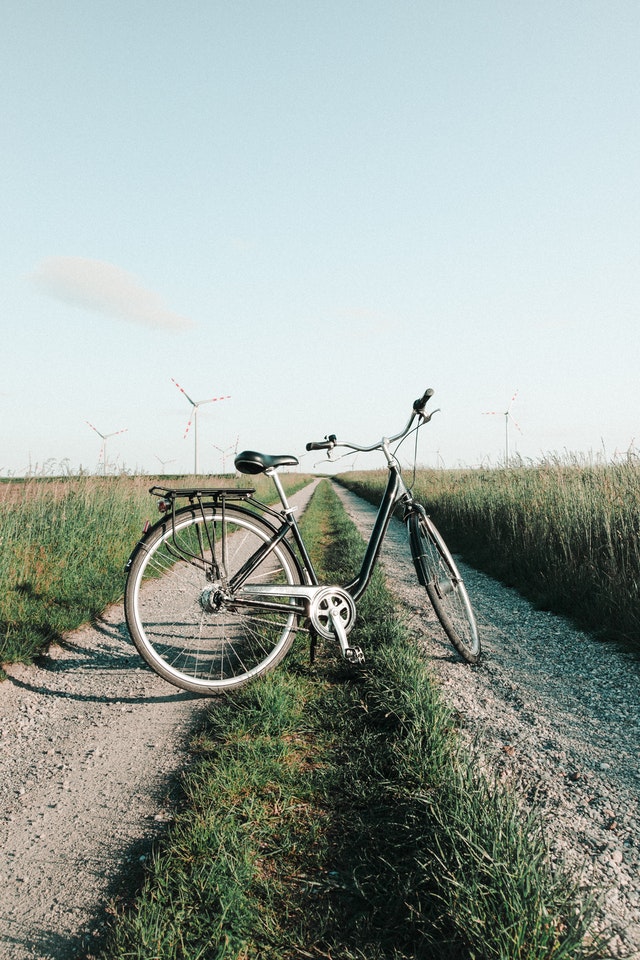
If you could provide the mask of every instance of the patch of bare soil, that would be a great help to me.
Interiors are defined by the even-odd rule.
[[[34,666],[8,667],[9,680],[0,685],[0,755],[3,774],[0,786],[0,875],[3,879],[0,897],[0,956],[13,960],[75,957],[99,935],[118,876],[132,869],[133,861],[147,854],[151,843],[171,816],[173,781],[185,763],[185,744],[205,702],[166,684],[143,665],[128,636],[121,605],[110,608],[98,622],[73,633]]]

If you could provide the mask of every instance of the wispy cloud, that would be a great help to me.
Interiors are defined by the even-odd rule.
[[[134,323],[155,328],[178,331],[185,330],[194,326],[193,321],[170,311],[157,295],[143,286],[135,276],[108,262],[72,256],[48,257],[40,263],[29,279],[41,291],[64,302]]]

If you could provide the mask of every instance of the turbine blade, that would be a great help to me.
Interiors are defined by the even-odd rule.
[[[171,378],[172,381],[176,386],[184,395],[189,402],[195,407],[195,403],[186,392],[183,387],[179,384],[177,382],[174,378]]]
[[[93,430],[103,439],[104,439],[104,435],[92,424],[88,421],[85,421],[90,427]]]
[[[228,396],[217,397],[198,401],[195,405],[199,406],[206,403],[219,401],[231,398]]]

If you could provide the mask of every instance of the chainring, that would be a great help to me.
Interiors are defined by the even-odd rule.
[[[336,639],[336,632],[334,626],[334,618],[338,618],[345,635],[349,633],[355,622],[356,616],[356,608],[354,600],[348,592],[339,587],[327,587],[318,592],[311,602],[309,614],[309,618],[317,634],[325,639]]]

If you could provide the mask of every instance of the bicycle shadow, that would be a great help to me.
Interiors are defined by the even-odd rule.
[[[60,637],[43,653],[38,656],[31,667],[18,664],[5,667],[8,682],[18,688],[41,695],[81,702],[132,704],[144,702],[150,704],[179,702],[202,699],[196,694],[175,689],[156,675],[141,658],[133,646],[123,614],[115,615],[112,609],[68,635]],[[128,676],[141,677],[145,688],[132,695],[116,688]],[[104,674],[113,676],[116,682],[113,694],[107,693]],[[147,688],[161,685],[168,689],[166,694],[158,694]],[[92,687],[99,683],[102,689],[92,692]]]

